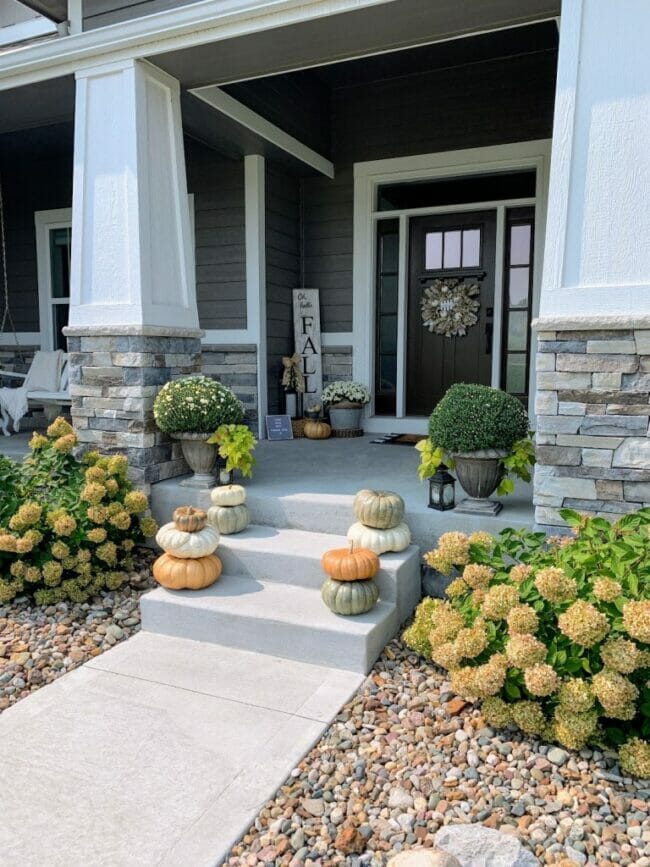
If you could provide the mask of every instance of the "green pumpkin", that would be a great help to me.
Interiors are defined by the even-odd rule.
[[[403,521],[405,508],[404,500],[396,493],[388,491],[378,491],[365,489],[358,492],[354,500],[353,508],[357,520],[366,526],[378,529],[390,529],[397,526]]]
[[[324,602],[334,613],[345,616],[362,614],[373,608],[379,597],[379,590],[374,580],[351,581],[340,582],[329,578],[322,584],[321,595]]]
[[[241,532],[247,528],[250,522],[250,517],[248,509],[244,504],[230,506],[214,506],[209,509],[207,517],[210,525],[217,528],[222,535],[231,535]]]

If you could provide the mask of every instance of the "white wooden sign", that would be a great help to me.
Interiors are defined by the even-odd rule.
[[[322,386],[322,365],[319,293],[319,289],[293,289],[293,310],[295,345],[295,350],[302,358],[301,369],[305,379],[305,388],[303,400],[303,409],[307,409],[313,405],[321,403]]]

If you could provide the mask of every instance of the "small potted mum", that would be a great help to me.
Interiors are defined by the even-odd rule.
[[[197,375],[172,380],[163,386],[154,401],[154,416],[159,429],[181,442],[183,455],[194,475],[180,483],[187,486],[204,488],[213,486],[215,482],[213,471],[217,455],[217,445],[208,441],[216,429],[225,424],[240,424],[244,416],[243,405],[230,388],[207,376]]]
[[[488,498],[496,491],[502,496],[515,490],[512,475],[529,482],[531,478],[530,468],[534,462],[534,450],[527,413],[518,399],[501,390],[478,384],[454,384],[433,411],[429,421],[429,437],[416,445],[422,456],[419,471],[421,479],[431,477],[442,463],[455,470],[459,481],[469,498],[456,507],[457,511],[474,513],[497,514],[502,508],[501,504]]]
[[[335,436],[359,436],[363,435],[362,424],[362,416],[363,408],[370,400],[370,394],[366,386],[360,383],[352,381],[336,381],[331,383],[323,390],[322,397],[323,403],[328,406],[332,431]]]

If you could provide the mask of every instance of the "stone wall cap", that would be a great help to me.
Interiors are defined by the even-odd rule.
[[[114,325],[116,326],[67,326],[62,329],[66,337],[126,336],[178,337],[200,338],[205,336],[205,331],[197,328],[184,328],[169,326],[130,325],[124,326]]]
[[[584,331],[609,329],[611,330],[650,329],[650,314],[631,314],[629,315],[591,315],[569,316],[541,316],[533,320],[531,327],[537,331],[560,331],[564,330],[577,331]]]

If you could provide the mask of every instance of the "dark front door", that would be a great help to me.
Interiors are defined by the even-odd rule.
[[[477,212],[412,218],[410,222],[409,271],[407,317],[406,404],[407,416],[428,416],[450,385],[459,382],[491,384],[493,319],[494,315],[496,211]],[[464,336],[447,336],[430,331],[424,324],[422,316],[422,300],[427,287],[433,287],[435,298],[439,300],[441,288],[451,287],[450,301],[443,290],[443,305],[451,322],[454,318],[454,306],[458,307],[464,288],[472,284],[478,285],[478,293],[474,297],[479,303],[477,323],[468,327]]]

